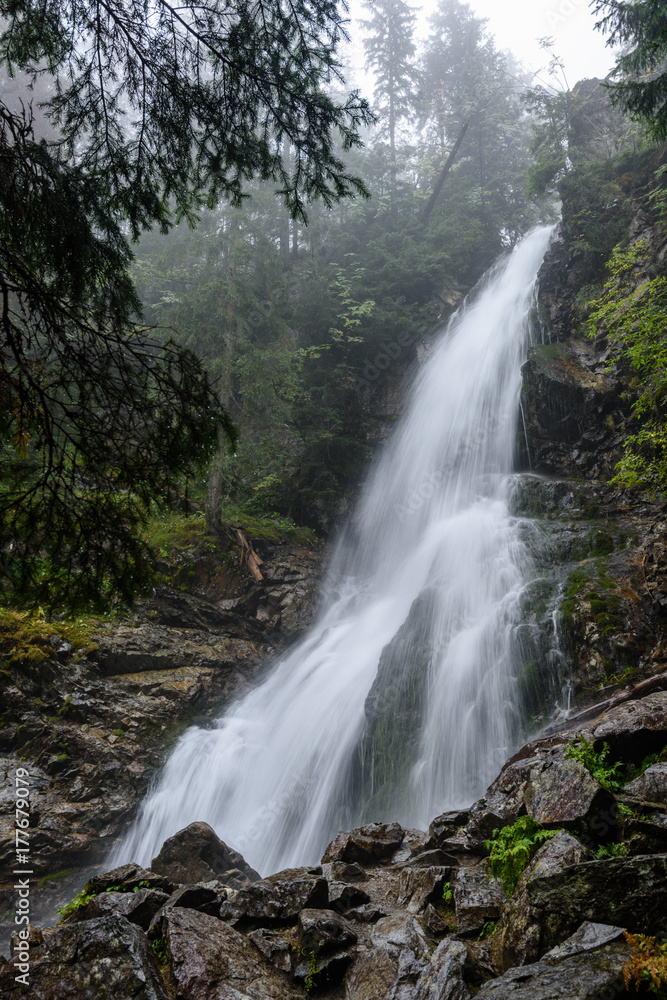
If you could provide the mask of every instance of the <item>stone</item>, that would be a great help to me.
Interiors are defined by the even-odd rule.
[[[338,912],[344,912],[370,902],[370,895],[358,886],[340,882],[329,882],[329,908]]]
[[[456,866],[459,864],[457,857],[441,849],[431,849],[417,854],[413,854],[406,866],[412,869],[448,866]]]
[[[540,962],[511,969],[502,976],[484,984],[476,995],[476,1000],[564,1000],[599,1000],[629,995],[625,989],[622,971],[630,950],[625,942],[615,941],[592,950],[585,950],[558,961],[544,959]]]
[[[372,823],[346,833],[340,833],[326,848],[322,858],[323,863],[336,861],[357,862],[368,865],[391,857],[401,846],[404,836],[403,828],[397,823],[382,824]]]
[[[384,950],[371,949],[360,953],[346,977],[345,984],[345,1000],[382,1000],[391,996],[391,992],[398,979],[398,963],[397,958]]]
[[[379,920],[374,926],[371,932],[371,943],[376,948],[383,949],[396,957],[404,950],[408,950],[418,957],[422,957],[428,954],[429,948],[423,931],[418,923],[412,915],[398,912],[387,916]]]
[[[537,961],[549,943],[548,921],[543,921],[539,912],[530,904],[529,887],[535,878],[562,871],[589,859],[591,855],[587,848],[568,832],[560,830],[553,838],[541,845],[531,862],[520,877],[514,893],[504,908],[499,928],[499,949],[501,970]]]
[[[424,926],[433,937],[442,937],[447,931],[446,925],[432,904],[429,903],[425,908],[422,919]]]
[[[297,942],[302,953],[318,956],[330,952],[343,950],[357,942],[357,935],[350,923],[339,914],[327,909],[303,909],[299,915],[297,926]]]
[[[621,927],[586,921],[566,941],[547,952],[544,957],[546,961],[557,961],[581,952],[590,951],[621,938],[625,929]]]
[[[422,973],[416,984],[414,1000],[468,1000],[471,995],[463,980],[463,973],[468,951],[463,943],[449,937],[440,943],[433,955],[428,966]]]
[[[322,873],[328,880],[347,883],[353,882],[365,881],[369,878],[363,868],[357,863],[348,864],[347,862],[337,861],[322,865]]]
[[[534,878],[527,887],[530,904],[536,908],[540,922],[549,926],[553,945],[561,943],[583,921],[606,922],[611,918],[616,924],[632,928],[633,932],[654,934],[656,929],[662,926],[667,908],[667,854],[634,857],[621,857],[573,865],[553,874]]]
[[[220,910],[220,919],[242,925],[267,926],[283,923],[295,923],[301,910],[305,908],[326,908],[328,904],[328,883],[321,875],[313,874],[312,868],[287,869],[238,890],[222,903]]]
[[[136,888],[147,888],[159,890],[170,894],[175,886],[171,880],[150,870],[147,870],[136,864],[128,864],[91,878],[84,887],[84,893],[97,895],[115,887],[121,887],[120,891],[131,892]]]
[[[247,937],[255,944],[266,958],[278,969],[285,972],[290,972],[292,963],[291,956],[290,944],[284,933],[268,930],[264,928],[260,928],[248,933]]]
[[[625,785],[624,793],[645,802],[653,802],[667,806],[667,761],[652,764],[637,778]]]
[[[351,910],[346,913],[346,919],[353,920],[367,924],[376,922],[387,915],[385,911],[372,903],[357,907]]]
[[[110,914],[99,918],[59,927],[44,937],[43,943],[30,951],[29,987],[15,981],[17,973],[13,960],[0,967],[0,995],[7,1000],[18,1000],[23,997],[39,1000],[149,1000],[168,1000],[162,986],[156,956],[142,930],[118,914]]]
[[[63,922],[63,925],[101,917],[111,914],[118,914],[147,931],[154,916],[169,898],[166,893],[156,890],[152,890],[144,888],[134,892],[104,892],[88,901],[84,906],[76,907]]]
[[[233,870],[244,876],[248,883],[260,880],[260,875],[248,865],[240,854],[227,846],[207,823],[196,822],[190,824],[165,841],[158,855],[151,863],[151,870],[172,879],[174,883],[187,884],[208,881]]]
[[[667,852],[667,825],[664,821],[666,814],[653,814],[649,817],[640,819],[635,817],[623,817],[623,839],[627,847],[627,853],[632,856]]]
[[[402,870],[400,875],[397,901],[399,906],[406,908],[409,913],[416,914],[422,912],[428,904],[441,899],[444,884],[452,878],[455,869],[451,867],[439,867],[415,868],[409,867]]]
[[[667,731],[667,691],[658,691],[635,701],[629,701],[615,707],[603,715],[601,719],[590,726],[591,739],[609,742],[612,759],[634,760],[639,763],[649,753],[662,750],[665,744]]]
[[[502,908],[507,901],[507,897],[498,879],[490,879],[486,865],[482,864],[459,869],[454,886],[454,902],[458,934],[478,933],[488,920],[497,920],[500,916]]]
[[[205,884],[185,885],[178,889],[170,896],[165,905],[173,907],[183,907],[195,909],[217,916],[222,899],[220,890],[214,887],[220,883],[212,882],[207,885]]]
[[[565,757],[563,747],[550,753],[537,767],[531,770],[524,792],[524,800],[527,811],[531,818],[542,825],[575,825],[607,811],[614,805],[614,797],[594,780],[586,768],[576,761]]]
[[[252,942],[228,924],[195,910],[178,907],[165,911],[160,932],[169,956],[169,971],[179,1000],[239,1000],[243,997],[249,997],[253,1000],[290,1000],[303,995],[265,957]]]
[[[442,841],[446,840],[467,824],[470,817],[468,811],[453,810],[445,812],[434,819],[429,826],[429,835],[427,843],[431,849],[438,847]],[[423,845],[416,843],[416,852],[423,850]]]
[[[332,986],[342,978],[353,960],[352,956],[346,952],[340,952],[333,954],[328,954],[317,957],[305,956],[293,966],[292,974],[295,980],[303,982],[308,993],[311,989],[320,989]]]

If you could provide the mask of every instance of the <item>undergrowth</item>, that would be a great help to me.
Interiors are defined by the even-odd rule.
[[[617,773],[624,768],[622,762],[611,763],[608,759],[610,749],[606,741],[599,752],[594,749],[595,740],[590,742],[582,737],[570,742],[566,748],[565,757],[576,761],[588,770],[592,777],[604,788],[613,793],[621,790],[626,779]]]
[[[646,989],[661,1000],[667,1000],[667,942],[659,942],[656,938],[643,935],[633,935],[624,930],[624,937],[632,949],[630,957],[623,967],[623,974],[626,988],[629,992],[632,985],[638,993],[640,989]]]
[[[490,851],[490,869],[492,877],[500,878],[507,896],[511,896],[514,892],[519,879],[539,847],[554,836],[559,831],[544,829],[527,814],[518,818],[514,824],[494,831],[493,838],[485,842],[486,849]]]

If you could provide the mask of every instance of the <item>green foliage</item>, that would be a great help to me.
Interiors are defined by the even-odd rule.
[[[409,116],[414,105],[416,77],[414,31],[416,16],[415,11],[403,0],[367,0],[364,5],[371,13],[370,19],[362,23],[367,32],[364,43],[368,65],[375,71],[375,101],[377,109],[383,113],[393,159],[396,151],[396,132],[398,123]]]
[[[451,903],[453,899],[453,893],[450,882],[446,882],[443,887],[443,900],[447,903]]]
[[[486,849],[490,851],[489,863],[492,877],[501,878],[507,896],[512,896],[520,877],[539,847],[554,836],[558,831],[544,829],[529,816],[525,815],[518,818],[514,824],[495,831],[492,839],[485,842]]]
[[[98,644],[92,641],[93,634],[105,624],[105,620],[97,617],[84,616],[76,618],[60,618],[51,621],[41,608],[33,612],[20,611],[0,606],[0,654],[7,665],[31,664],[36,665],[53,657],[54,651],[48,640],[55,635],[72,645],[74,650],[84,654],[94,651]]]
[[[151,945],[156,954],[160,965],[167,965],[169,960],[168,948],[166,942],[161,938],[155,938],[151,943]]]
[[[622,762],[610,763],[608,759],[610,749],[607,743],[603,743],[600,751],[595,750],[595,740],[590,742],[582,737],[573,740],[568,744],[565,754],[566,758],[575,760],[589,771],[592,777],[603,787],[612,792],[617,792],[622,789],[624,782],[617,773],[623,768]]]
[[[627,845],[622,842],[615,842],[599,846],[595,855],[597,860],[602,860],[617,857],[621,857],[627,855]]]
[[[62,923],[77,909],[86,905],[90,900],[94,898],[95,894],[86,893],[83,889],[68,903],[62,906],[58,907],[57,911],[59,915],[59,919],[58,923]]]
[[[609,35],[607,44],[621,50],[614,72],[617,81],[611,85],[610,93],[613,103],[646,125],[655,139],[662,143],[667,137],[667,73],[664,68],[667,51],[667,25],[663,3],[658,0],[596,0],[594,7],[595,13],[602,16],[595,27]]]
[[[667,426],[665,410],[667,395],[667,339],[666,335],[667,279],[661,275],[640,280],[637,275],[645,275],[649,269],[650,250],[645,240],[640,240],[628,248],[616,247],[608,266],[609,276],[601,296],[594,304],[586,325],[589,336],[607,335],[613,350],[615,364],[629,364],[634,374],[634,384],[637,394],[632,410],[640,429],[626,437],[623,457],[616,467],[616,475],[612,481],[628,487],[641,486],[656,496],[667,487]]]
[[[484,924],[482,930],[479,935],[478,940],[481,941],[486,939],[494,934],[497,926],[497,922],[492,920],[487,920]]]

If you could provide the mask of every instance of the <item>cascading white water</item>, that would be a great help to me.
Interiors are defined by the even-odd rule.
[[[164,839],[194,820],[206,821],[263,874],[317,860],[331,835],[360,821],[398,819],[409,825],[424,825],[443,808],[465,804],[481,793],[521,735],[522,713],[517,690],[517,634],[522,596],[532,571],[521,523],[508,510],[508,476],[512,468],[523,358],[535,299],[536,274],[554,230],[545,226],[533,231],[494,269],[468,305],[454,318],[416,380],[405,416],[371,475],[357,519],[335,552],[324,609],[309,634],[274,666],[265,682],[229,708],[212,729],[190,728],[181,738],[113,861],[149,863]]]

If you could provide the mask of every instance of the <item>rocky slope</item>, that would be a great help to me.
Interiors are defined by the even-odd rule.
[[[492,1000],[595,1000],[633,995],[624,978],[646,965],[647,952],[632,935],[662,933],[667,913],[667,692],[642,688],[602,710],[597,709],[563,731],[530,743],[510,759],[484,796],[468,810],[436,817],[428,832],[402,829],[398,824],[373,824],[335,837],[318,865],[288,870],[262,879],[204,823],[194,823],[167,841],[147,871],[131,864],[92,879],[57,926],[14,935],[12,960],[0,966],[2,996],[92,1000],[290,1000],[310,994],[349,1000]],[[542,829],[541,843],[500,859],[499,871],[492,867],[488,841],[518,822],[526,830]],[[570,748],[580,739],[610,744],[591,772]]]
[[[35,871],[34,886],[43,879],[34,899],[35,916],[55,913],[55,901],[71,895],[82,883],[82,870],[101,863],[133,815],[156,769],[179,734],[192,722],[206,725],[228,701],[245,689],[269,656],[276,653],[309,623],[314,613],[322,560],[322,551],[286,541],[250,540],[262,564],[262,581],[251,578],[239,555],[212,537],[196,535],[162,564],[163,582],[151,599],[141,601],[131,615],[103,626],[82,651],[59,637],[57,626],[35,659],[35,646],[4,652],[0,680],[3,719],[0,729],[0,765],[3,809],[0,819],[0,913],[6,929],[12,924],[14,839],[13,792],[15,769],[24,765],[31,774],[31,859]]]

